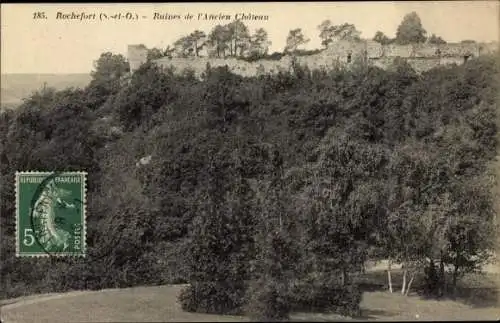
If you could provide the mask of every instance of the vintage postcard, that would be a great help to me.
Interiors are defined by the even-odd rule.
[[[66,3],[1,4],[0,187],[0,310],[2,322],[203,321],[500,320],[500,223],[497,218],[500,211],[500,105],[499,1],[336,1],[332,2]]]

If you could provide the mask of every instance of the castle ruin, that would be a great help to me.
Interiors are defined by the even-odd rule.
[[[419,73],[441,65],[455,64],[459,65],[463,64],[469,59],[498,51],[498,43],[492,43],[483,44],[473,43],[421,44],[399,45],[392,44],[384,45],[371,40],[351,41],[341,41],[335,42],[319,53],[306,56],[297,56],[297,62],[312,69],[329,69],[341,65],[348,66],[357,61],[382,68],[388,68],[396,58],[403,58]],[[243,76],[253,76],[264,73],[274,73],[290,69],[292,62],[292,57],[288,55],[278,60],[263,59],[253,62],[249,62],[232,57],[226,58],[200,57],[190,57],[186,58],[176,57],[164,57],[153,61],[163,68],[173,67],[176,71],[182,71],[186,69],[192,69],[197,76],[204,72],[208,63],[213,68],[227,65],[232,72]],[[136,70],[146,61],[147,49],[144,45],[128,45],[128,58],[132,72]]]
[[[146,46],[141,44],[142,45],[129,45],[128,47],[127,54],[128,62],[129,60],[130,69],[132,72],[138,69],[141,65],[147,61],[147,54],[148,50]]]

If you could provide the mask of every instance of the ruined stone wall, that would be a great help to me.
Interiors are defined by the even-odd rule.
[[[408,58],[413,56],[413,48],[415,48],[411,45],[400,45],[391,44],[383,46],[383,55],[381,56],[390,57],[397,57]]]
[[[421,58],[434,58],[439,57],[441,49],[439,45],[427,44],[422,46],[422,45],[418,46],[418,45],[413,46],[412,51],[413,51],[411,56]]]
[[[444,44],[439,47],[440,51],[440,55],[443,57],[458,57],[462,56],[462,57],[466,56],[479,57],[479,45],[474,43],[460,43],[456,44],[450,43],[448,44]]]
[[[460,65],[464,63],[464,58],[463,56],[459,56],[457,57],[441,57],[440,60],[440,64],[442,65],[446,65],[455,64]]]
[[[208,63],[211,68],[222,67],[227,65],[230,71],[236,74],[248,77],[257,75],[259,72],[264,73],[276,73],[281,70],[286,70],[291,66],[291,61],[288,57],[278,61],[267,60],[263,60],[251,63],[233,58],[229,58],[225,59],[221,58],[209,58],[205,57],[191,58],[172,58],[162,58],[155,61],[156,64],[165,68],[172,68],[172,66],[177,73],[187,69],[193,70],[197,76],[202,74],[206,69]]]
[[[370,59],[370,63],[374,66],[384,69],[386,69],[393,63],[394,59],[393,57],[382,57],[378,58]]]
[[[441,65],[441,60],[438,56],[433,58],[411,58],[406,61],[410,64],[410,65],[417,73],[421,73],[423,72],[439,66]]]
[[[328,47],[328,48],[318,55],[323,55],[331,59],[335,59],[343,63],[348,63],[348,57],[351,57],[351,61],[358,59],[365,56],[366,47],[366,42],[360,42],[339,41]]]
[[[396,57],[405,58],[410,65],[419,73],[441,65],[454,64],[463,64],[467,57],[476,57],[482,54],[490,53],[498,49],[498,44],[473,44],[468,43],[435,45],[429,44],[395,45],[396,44],[384,45],[369,40],[356,42],[338,41],[319,53],[313,55],[297,57],[298,64],[307,66],[311,69],[330,69],[335,66],[342,65],[348,65],[360,60],[384,69],[388,68],[393,62]],[[204,72],[208,62],[212,68],[226,66],[233,72],[243,76],[253,76],[263,73],[276,73],[280,71],[288,71],[291,67],[292,57],[285,56],[278,60],[261,60],[254,62],[248,62],[233,58],[217,58],[201,57],[179,58],[162,58],[155,61],[158,65],[165,67],[173,67],[178,72],[188,69],[193,70],[198,77]],[[139,45],[131,45],[129,49],[129,59],[132,71],[136,70],[146,59],[147,50]]]
[[[493,42],[489,43],[483,43],[479,44],[479,54],[482,55],[487,54],[491,54],[495,52],[498,52],[499,48],[499,44],[496,42]]]

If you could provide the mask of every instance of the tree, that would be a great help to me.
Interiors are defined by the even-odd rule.
[[[217,25],[212,30],[208,36],[207,42],[211,47],[215,48],[216,56],[221,58],[221,56],[225,57],[226,53],[226,49],[229,48],[228,43],[230,40],[230,33],[227,26]]]
[[[129,70],[129,66],[124,56],[120,54],[114,54],[110,52],[105,53],[101,54],[98,60],[94,62],[94,69],[91,73],[93,80],[102,81],[107,81],[117,79],[126,74]]]
[[[179,57],[185,57],[192,56],[195,51],[193,45],[194,42],[192,37],[190,36],[192,35],[188,35],[180,38],[174,42],[175,51]]]
[[[265,55],[268,53],[268,49],[271,44],[271,43],[268,39],[268,33],[262,28],[258,28],[252,36],[250,42],[250,54],[261,55]]]
[[[387,183],[386,202],[387,216],[383,224],[385,228],[385,246],[390,262],[403,263],[403,279],[401,293],[407,295],[416,274],[421,268],[426,256],[432,257],[428,252],[430,246],[428,237],[433,237],[436,244],[443,239],[437,236],[440,231],[437,225],[442,219],[439,212],[423,212],[428,202],[429,191],[436,187],[428,183],[433,181],[427,177],[432,161],[428,153],[416,155],[419,145],[414,143],[406,143],[400,150],[398,146],[392,153],[390,163],[387,168]],[[419,183],[413,179],[418,175],[423,179]],[[388,279],[390,282],[390,266],[388,272]],[[406,279],[410,275],[408,285]]]
[[[442,44],[446,44],[446,41],[440,37],[439,37],[434,34],[432,34],[429,38],[428,36],[427,42],[430,44],[435,44],[439,45]]]
[[[194,220],[192,228],[192,239],[186,257],[189,270],[189,281],[191,285],[180,295],[180,300],[184,309],[188,311],[223,314],[228,314],[238,309],[242,303],[242,295],[244,291],[242,282],[243,278],[244,262],[238,263],[237,257],[242,256],[237,248],[245,247],[241,244],[237,245],[241,237],[238,225],[244,221],[225,207],[227,202],[224,197],[227,189],[223,182],[225,177],[219,163],[223,162],[215,160],[225,156],[220,155],[214,157],[208,171],[208,191],[198,198],[199,208],[199,214]],[[240,297],[231,296],[235,291]]]
[[[375,41],[383,45],[389,44],[391,41],[391,39],[382,32],[381,31],[377,31],[374,37],[373,36],[373,41]]]
[[[94,62],[94,69],[91,73],[92,79],[89,85],[90,88],[100,88],[106,95],[116,93],[120,90],[122,76],[123,77],[127,75],[130,69],[129,64],[124,56],[120,54],[114,54],[110,52],[102,53],[98,60]]]
[[[356,41],[360,39],[360,32],[356,29],[355,25],[346,23],[339,25],[332,25],[330,20],[325,20],[317,27],[320,31],[320,35],[319,35],[322,40],[322,45],[326,47],[332,42],[340,40]]]
[[[297,28],[297,29],[290,30],[289,34],[287,37],[286,41],[286,45],[284,51],[292,53],[296,51],[298,47],[307,43],[311,40],[307,39],[302,32],[301,28]]]
[[[232,22],[227,25],[227,29],[229,34],[230,43],[229,41],[230,56],[242,56],[243,52],[247,49],[249,44],[250,38],[247,26],[240,20],[235,20],[237,21]]]
[[[352,24],[344,23],[344,24],[332,26],[331,28],[332,38],[335,41],[341,40],[356,41],[360,40],[360,36],[361,32],[357,30],[354,24]]]
[[[412,277],[419,271],[425,268],[428,284],[428,291],[442,296],[446,288],[445,267],[453,267],[453,286],[461,273],[476,270],[488,257],[488,244],[492,242],[491,235],[491,201],[488,203],[488,186],[474,169],[483,165],[484,152],[493,151],[495,148],[480,148],[474,153],[469,150],[483,142],[492,143],[491,139],[474,139],[478,134],[474,129],[491,127],[484,123],[490,114],[485,105],[475,106],[473,102],[466,103],[453,93],[467,91],[463,84],[465,78],[478,84],[483,77],[473,77],[470,71],[463,74],[459,70],[437,71],[427,74],[423,80],[413,83],[405,92],[405,99],[403,105],[403,120],[406,136],[401,136],[400,143],[394,146],[390,167],[387,171],[387,218],[383,225],[387,239],[384,249],[397,262],[402,262],[405,268],[402,292],[407,295],[411,287]],[[467,126],[465,120],[473,117],[468,113],[473,113],[483,126]],[[455,116],[451,109],[460,106],[463,110],[460,116]],[[437,95],[447,99],[441,102],[432,101]],[[440,263],[437,270],[435,265],[436,259]],[[476,90],[467,93],[473,96]],[[482,213],[481,220],[477,215]],[[409,278],[408,285],[405,278]]]
[[[404,45],[414,43],[424,43],[426,39],[426,31],[423,27],[420,18],[415,11],[405,15],[397,29],[395,41],[397,44]]]
[[[331,22],[330,20],[326,20],[316,27],[320,30],[320,34],[319,36],[322,41],[321,44],[325,47],[327,47],[330,42],[332,41],[331,36],[332,38],[331,31],[331,26],[332,28]]]
[[[189,36],[192,43],[193,50],[197,58],[199,55],[199,50],[203,48],[204,45],[205,47],[205,41],[206,35],[203,31],[197,30],[193,31]]]
[[[163,56],[168,57],[170,57],[171,58],[173,54],[174,54],[176,50],[175,47],[171,47],[169,44],[165,50],[164,49]]]
[[[492,256],[492,250],[494,250],[495,229],[492,223],[494,223],[494,213],[491,193],[492,185],[482,176],[476,179],[465,182],[462,181],[456,184],[454,192],[451,194],[456,206],[449,210],[450,220],[445,232],[446,248],[443,248],[442,262],[446,265],[454,267],[451,271],[452,277],[451,285],[454,290],[457,285],[457,281],[467,273],[475,272],[488,262]],[[470,203],[465,203],[460,197],[465,198],[466,195]]]
[[[291,308],[291,303],[288,282],[292,281],[297,278],[296,273],[296,265],[298,261],[298,250],[296,242],[292,239],[294,222],[292,217],[286,212],[287,198],[283,177],[283,159],[277,149],[273,147],[267,151],[268,161],[271,172],[264,192],[260,192],[262,206],[259,213],[258,228],[255,239],[256,243],[256,258],[251,262],[252,272],[252,281],[249,291],[249,303],[247,307],[247,313],[252,317],[259,320],[279,320],[288,319]]]
[[[153,60],[161,58],[165,55],[164,54],[160,49],[156,48],[151,48],[153,49],[148,49],[147,54],[147,60]]]
[[[217,147],[210,148],[209,166],[205,164],[197,177],[203,180],[207,189],[202,189],[201,194],[194,199],[199,206],[197,213],[190,231],[191,237],[186,256],[188,267],[189,279],[191,286],[182,293],[180,299],[183,309],[190,311],[195,311],[209,313],[229,313],[241,310],[244,300],[243,295],[246,288],[246,283],[250,278],[250,260],[254,258],[254,240],[256,220],[255,212],[258,208],[255,202],[254,192],[249,184],[251,178],[262,173],[253,171],[251,166],[260,164],[259,157],[251,154],[256,149],[247,143],[248,137],[235,135],[231,141],[224,141]],[[222,136],[218,129],[211,129],[212,139]]]
[[[129,84],[118,92],[113,101],[114,111],[116,118],[126,130],[131,130],[141,124],[147,124],[155,112],[161,108],[177,95],[173,89],[172,75],[164,72],[155,64],[147,63],[141,66],[132,76]]]
[[[361,296],[351,275],[360,271],[365,260],[367,247],[375,226],[379,222],[382,209],[380,204],[382,183],[380,176],[380,172],[385,161],[385,153],[381,145],[372,145],[348,136],[343,136],[332,127],[316,147],[313,152],[316,161],[303,166],[290,173],[286,181],[293,184],[294,197],[290,208],[297,218],[295,221],[299,235],[301,253],[298,288],[294,290],[294,298],[302,308],[313,307],[322,311],[326,310],[349,315],[358,314]]]

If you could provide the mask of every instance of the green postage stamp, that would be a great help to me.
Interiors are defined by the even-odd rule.
[[[16,253],[17,257],[58,256],[85,256],[86,248],[86,204],[86,172],[16,172]]]

